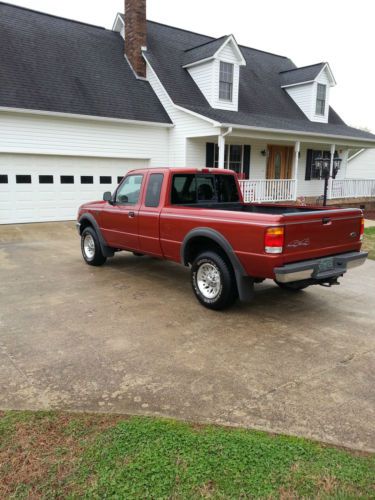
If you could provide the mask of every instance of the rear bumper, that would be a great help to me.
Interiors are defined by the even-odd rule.
[[[282,283],[286,283],[305,280],[316,280],[317,282],[343,275],[348,270],[363,264],[368,256],[368,252],[350,252],[334,256],[311,260],[290,264],[280,267],[274,269],[275,279]]]

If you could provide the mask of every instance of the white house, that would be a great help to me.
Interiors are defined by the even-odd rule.
[[[246,199],[258,201],[294,201],[300,195],[314,202],[323,192],[321,173],[315,164],[316,158],[323,156],[330,159],[331,173],[335,157],[343,160],[336,180],[330,179],[329,198],[343,202],[352,182],[346,179],[348,149],[375,147],[375,135],[347,126],[328,104],[336,83],[329,63],[320,63],[299,69],[285,57],[238,45],[232,34],[217,39],[146,20],[146,0],[125,0],[125,15],[117,14],[112,31],[11,5],[0,2],[0,223],[26,222],[74,219],[79,203],[101,196],[102,191],[113,189],[128,170],[142,166],[181,166],[231,168],[239,174]],[[356,185],[355,196],[362,202],[371,196]]]

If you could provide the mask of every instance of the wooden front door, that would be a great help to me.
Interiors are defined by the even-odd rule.
[[[268,154],[267,170],[266,179],[291,179],[292,171],[293,147],[272,145],[273,146],[268,146],[269,156]]]

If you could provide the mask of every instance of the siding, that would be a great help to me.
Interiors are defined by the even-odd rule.
[[[210,105],[213,106],[214,75],[213,71],[214,67],[213,60],[205,63],[190,67],[188,71],[198,87],[205,97]]]
[[[348,162],[346,174],[346,178],[369,179],[375,179],[375,149],[368,149],[363,152]]]
[[[6,113],[0,112],[0,153],[50,154],[51,155],[105,157],[138,158],[150,159],[150,167],[165,166],[168,160],[168,129],[154,126],[146,126],[98,121],[36,115],[25,113]]]
[[[175,126],[168,130],[169,138],[169,154],[168,165],[175,167],[205,167],[205,148],[203,152],[202,141],[199,146],[191,139],[197,136],[216,136],[220,132],[206,121],[180,110],[175,107],[167,93],[161,84],[152,68],[147,63],[147,78],[153,89],[172,120]],[[217,139],[217,137],[213,137],[213,140]]]

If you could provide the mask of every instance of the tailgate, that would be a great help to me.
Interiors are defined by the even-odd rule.
[[[348,251],[352,251],[359,250],[361,245],[360,238],[360,232],[362,213],[361,209],[337,209],[333,210],[319,210],[315,212],[307,212],[299,214],[288,214],[284,215],[285,225],[285,241],[283,254],[285,258],[285,262],[289,262],[308,259],[328,255],[332,255]]]

